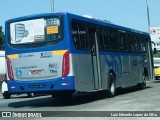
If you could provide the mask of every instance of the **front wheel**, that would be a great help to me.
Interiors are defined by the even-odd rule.
[[[11,98],[11,94],[8,93],[8,91],[5,91],[3,94],[4,99],[10,99]]]
[[[109,73],[109,77],[108,88],[108,93],[109,97],[114,97],[116,94],[116,87],[115,76],[111,73]]]

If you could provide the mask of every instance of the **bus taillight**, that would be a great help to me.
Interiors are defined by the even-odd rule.
[[[7,63],[8,75],[10,80],[14,80],[14,77],[12,67],[11,61],[7,56]]]
[[[69,61],[70,63],[69,56],[69,51],[66,51],[64,55],[63,56],[62,69],[62,76],[63,78],[67,76],[69,73],[70,69],[69,66],[70,68],[70,64]]]

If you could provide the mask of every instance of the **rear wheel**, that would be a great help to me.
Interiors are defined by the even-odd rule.
[[[116,94],[116,88],[115,75],[114,77],[113,73],[109,73],[109,78],[108,89],[108,93],[109,97],[114,97]]]
[[[143,79],[142,83],[138,84],[138,88],[141,89],[145,89],[146,85],[146,83],[149,79],[148,72],[145,70],[143,74]]]
[[[5,91],[3,94],[4,99],[10,99],[11,98],[11,94],[8,93],[8,91]]]

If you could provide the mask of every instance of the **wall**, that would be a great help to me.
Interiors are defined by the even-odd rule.
[[[5,70],[5,51],[0,51],[0,92],[1,90],[1,86],[4,75],[6,71]]]

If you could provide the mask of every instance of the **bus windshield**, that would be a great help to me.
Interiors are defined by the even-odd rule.
[[[60,39],[61,39],[62,35],[61,18],[59,17],[52,17],[48,18],[44,18],[34,19],[22,21],[14,22],[10,24],[10,34],[11,38],[10,42],[12,45],[21,44],[29,44],[36,43],[47,42],[56,41]]]

